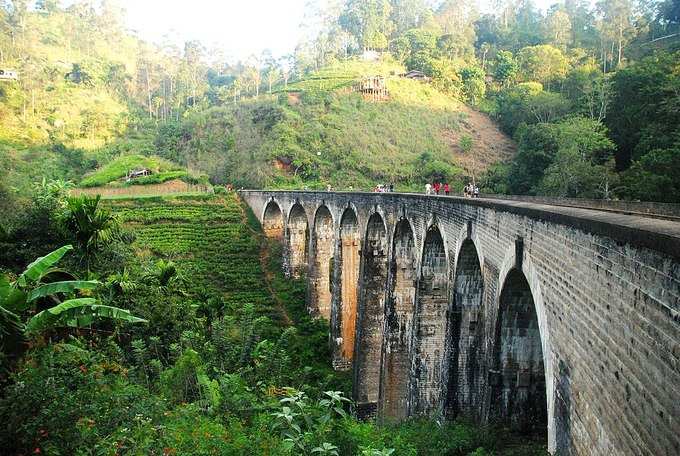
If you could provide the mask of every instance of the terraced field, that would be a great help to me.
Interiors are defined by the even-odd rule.
[[[225,305],[234,308],[249,303],[263,313],[273,312],[273,301],[265,282],[260,257],[261,238],[249,223],[245,209],[234,194],[222,195],[159,197],[112,200],[107,202],[119,216],[121,221],[135,236],[133,247],[140,258],[156,257],[171,260],[176,263],[179,273],[187,281],[187,291],[193,295],[207,298],[218,295],[224,298]]]

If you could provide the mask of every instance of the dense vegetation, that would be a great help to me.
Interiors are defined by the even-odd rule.
[[[214,181],[232,182],[238,186],[267,185],[279,187],[309,187],[324,188],[328,183],[334,187],[370,189],[376,181],[394,182],[413,187],[434,176],[454,176],[464,174],[464,170],[455,164],[446,132],[458,132],[460,119],[464,117],[458,102],[428,85],[395,77],[387,79],[390,101],[379,103],[366,102],[360,94],[347,92],[361,75],[374,71],[388,74],[406,71],[397,63],[387,60],[378,65],[353,61],[337,63],[279,90],[274,94],[188,114],[180,125],[171,124],[161,127],[156,142],[160,155],[209,173]]]
[[[377,182],[394,182],[398,189],[412,189],[434,179],[450,180],[455,186],[475,177],[486,191],[680,202],[680,7],[677,0],[567,0],[541,12],[528,0],[500,0],[494,14],[479,15],[472,1],[352,0],[307,5],[317,33],[280,60],[266,52],[242,62],[224,62],[218,51],[193,41],[180,48],[147,44],[126,30],[123,11],[112,1],[35,2],[0,0],[0,69],[18,71],[18,79],[0,80],[0,389],[0,447],[7,454],[340,454],[344,455],[487,454],[540,454],[544,447],[498,429],[483,429],[461,422],[442,425],[424,420],[381,426],[352,419],[348,376],[331,371],[329,360],[327,322],[309,319],[304,308],[304,283],[285,279],[280,273],[281,246],[265,241],[251,213],[221,186],[211,195],[106,200],[67,196],[74,185],[93,187],[160,183],[177,179],[241,186],[370,188]],[[364,76],[385,76],[390,99],[370,101],[353,89]],[[153,169],[153,175],[125,183],[125,174],[137,168]],[[429,80],[420,82],[399,77],[406,70],[420,70]],[[478,110],[490,115],[503,131],[478,123]],[[507,141],[508,134],[517,144],[503,149],[492,143]]]
[[[420,70],[432,77],[433,86],[492,115],[517,142],[518,152],[512,162],[499,164],[481,179],[486,191],[596,198],[618,197],[662,201],[680,201],[677,182],[680,147],[678,140],[680,75],[680,6],[677,1],[633,0],[573,1],[557,2],[543,13],[529,0],[495,2],[495,13],[479,15],[473,1],[440,1],[429,7],[426,1],[349,0],[326,12],[323,32],[300,49],[308,66],[320,66],[364,48],[386,50],[410,69]]]
[[[73,228],[68,222],[71,212],[61,204],[62,194],[37,194],[27,218],[46,208],[53,208],[46,216],[59,228],[51,237],[54,243],[73,241],[76,255],[62,266],[99,283],[80,292],[61,290],[65,294],[96,296],[104,305],[116,305],[146,322],[133,324],[91,320],[77,329],[58,324],[38,337],[31,336],[25,353],[17,359],[3,342],[2,385],[0,416],[4,425],[0,435],[0,444],[6,454],[176,454],[191,455],[220,454],[241,455],[264,454],[421,455],[434,454],[542,454],[542,444],[527,442],[504,431],[480,429],[461,422],[440,426],[424,420],[383,427],[357,421],[350,416],[348,376],[333,372],[328,351],[328,322],[309,319],[304,305],[304,282],[285,279],[280,271],[280,245],[264,240],[255,218],[233,194],[91,201],[98,206],[95,212],[119,224],[116,231],[111,223],[101,227],[118,234],[93,245],[93,229]],[[19,240],[5,239],[2,251],[42,250],[38,245],[24,246]],[[85,230],[90,242],[78,242]]]

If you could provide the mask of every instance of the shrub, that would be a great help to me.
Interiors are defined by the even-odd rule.
[[[189,349],[184,352],[175,363],[173,367],[167,370],[161,374],[161,390],[164,396],[173,404],[188,403],[196,401],[202,397],[202,392],[198,377],[206,376],[205,367],[199,355],[196,351]]]
[[[117,428],[132,423],[135,417],[157,417],[162,409],[162,403],[143,388],[128,382],[124,377],[125,369],[118,361],[108,358],[97,352],[86,349],[78,342],[56,344],[30,353],[13,376],[14,382],[4,390],[3,397],[0,401],[0,418],[4,424],[0,432],[0,447],[9,454],[32,454],[39,450],[42,454],[61,455],[78,454],[79,450],[93,448]]]

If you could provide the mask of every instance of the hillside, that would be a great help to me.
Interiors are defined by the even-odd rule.
[[[313,187],[322,188],[329,184],[336,188],[370,188],[381,182],[394,182],[398,188],[417,188],[430,179],[445,179],[460,184],[473,173],[478,175],[494,163],[508,161],[514,153],[513,143],[488,117],[471,109],[426,83],[399,77],[406,69],[389,59],[374,63],[352,60],[327,67],[287,86],[281,85],[272,94],[241,101],[232,106],[218,107],[190,114],[181,125],[161,130],[157,141],[158,153],[210,174],[213,179],[233,182],[239,186]],[[386,76],[389,100],[374,102],[351,90],[362,76]],[[464,137],[470,144],[464,152],[460,145]]]

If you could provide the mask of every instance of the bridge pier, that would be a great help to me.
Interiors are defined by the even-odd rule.
[[[334,276],[336,293],[331,318],[331,334],[333,353],[333,365],[336,370],[351,370],[354,351],[358,305],[359,276],[360,268],[360,251],[361,235],[359,231],[358,219],[354,210],[347,208],[343,213],[340,223],[338,242],[336,249],[336,269],[338,273]]]
[[[331,303],[332,279],[331,274],[334,264],[335,249],[334,232],[334,224],[332,216],[327,207],[321,206],[316,212],[312,233],[310,253],[308,261],[309,266],[309,307],[312,314],[330,320],[331,312]]]
[[[415,309],[417,274],[417,263],[413,231],[407,220],[403,219],[397,223],[393,240],[390,264],[386,318],[381,378],[380,405],[381,416],[385,419],[398,421],[407,417],[410,405],[409,394],[409,383],[411,364],[411,346],[413,342],[413,320]]]
[[[366,234],[366,238],[361,252],[362,258],[360,277],[360,298],[357,319],[356,340],[354,354],[355,365],[354,370],[354,397],[356,402],[357,412],[360,417],[372,417],[376,415],[378,406],[384,326],[387,273],[388,246],[386,228],[382,218],[378,213],[374,213],[369,219]]]

